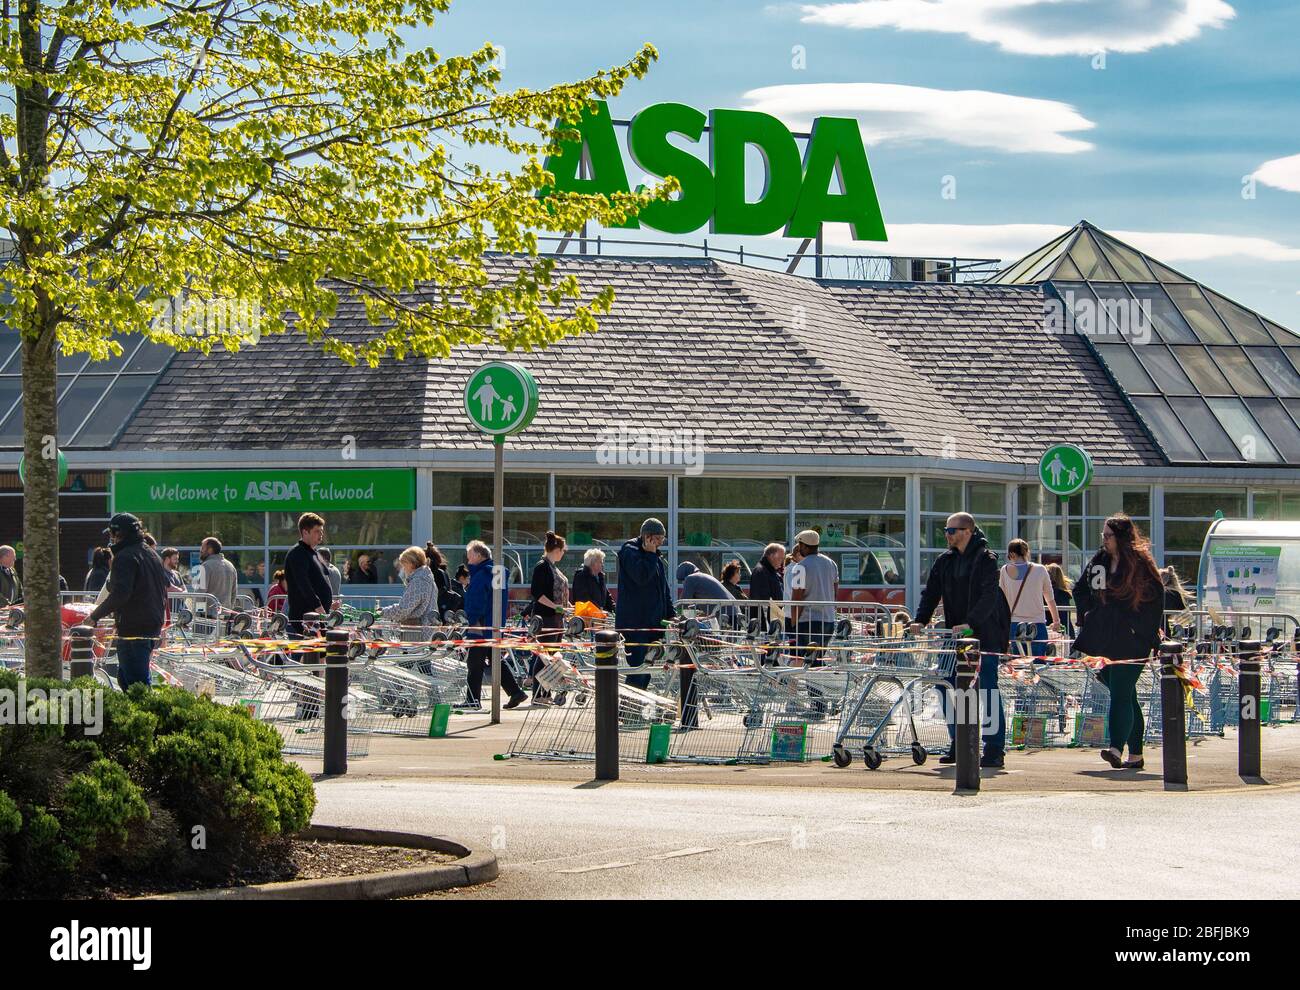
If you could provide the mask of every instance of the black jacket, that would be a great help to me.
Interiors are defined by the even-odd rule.
[[[98,593],[102,588],[109,575],[109,568],[100,566],[93,568],[87,573],[83,587],[84,591],[89,592]]]
[[[615,620],[616,628],[623,630],[655,630],[674,614],[672,595],[667,576],[666,559],[662,553],[645,549],[639,537],[623,543],[618,553],[618,591]]]
[[[298,623],[304,614],[312,612],[327,613],[331,607],[333,595],[326,566],[315,550],[300,540],[286,555],[284,567],[287,587],[287,601],[286,612],[290,623]]]
[[[1164,589],[1155,575],[1150,579],[1156,583],[1152,599],[1134,609],[1116,601],[1108,600],[1104,589],[1107,583],[1122,579],[1122,574],[1117,572],[1113,577],[1109,572],[1110,557],[1100,550],[1085,567],[1073,590],[1077,613],[1078,628],[1074,646],[1081,654],[1117,660],[1145,659],[1159,643],[1164,611]]]
[[[939,603],[943,602],[945,626],[950,629],[966,623],[972,627],[982,649],[987,652],[1006,652],[1009,646],[1010,632],[1010,608],[999,586],[999,565],[997,556],[988,546],[987,540],[980,529],[976,528],[963,554],[951,548],[937,558],[931,568],[915,620],[923,625],[929,622]]]
[[[106,615],[114,615],[117,635],[133,637],[158,637],[163,627],[169,584],[163,564],[157,553],[143,542],[137,533],[113,545],[113,555],[108,580],[109,594],[87,617],[87,624],[93,625]]]
[[[737,582],[725,582],[724,580],[723,585],[736,600],[745,600],[746,596],[743,590]]]
[[[549,619],[558,613],[554,607],[543,604],[539,599],[544,596],[555,602],[557,566],[543,555],[537,562],[531,576],[530,587],[531,613]]]
[[[749,600],[775,600],[779,601],[784,599],[784,590],[782,576],[778,571],[771,567],[770,563],[765,557],[751,572],[749,584]]]
[[[22,600],[22,588],[21,581],[15,569],[0,567],[0,605],[16,604]]]
[[[453,607],[452,603],[451,580],[445,567],[435,567],[430,561],[430,567],[432,571],[436,588],[436,609],[440,619],[443,614],[449,607]]]
[[[574,603],[588,601],[607,612],[614,607],[614,600],[608,589],[605,571],[593,575],[588,566],[584,565],[575,574],[572,582],[571,599]]]

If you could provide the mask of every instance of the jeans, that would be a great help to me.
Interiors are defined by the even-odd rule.
[[[630,635],[636,641],[636,645],[626,645],[625,649],[627,664],[634,667],[641,667],[646,662],[646,654],[652,642],[663,638],[663,632],[658,630],[634,631]],[[627,686],[643,690],[647,689],[651,681],[651,674],[629,674],[626,678]]]
[[[1035,623],[1033,626],[1033,636],[1031,644],[1031,655],[1035,658],[1044,658],[1047,656],[1049,640],[1047,623]]]
[[[802,658],[805,667],[824,666],[824,654],[817,648],[827,646],[833,635],[833,623],[825,620],[808,620],[799,622],[795,629],[795,645],[798,656]]]
[[[158,641],[153,638],[119,638],[116,643],[118,663],[118,685],[124,692],[134,683],[143,683],[147,686],[151,684],[150,671],[150,659]]]
[[[1098,676],[1110,691],[1109,731],[1110,746],[1122,753],[1126,744],[1131,758],[1142,757],[1145,726],[1141,705],[1137,695],[1136,684],[1145,666],[1140,663],[1122,663],[1105,666]]]
[[[1005,755],[1005,744],[1006,726],[1002,697],[998,688],[999,657],[982,653],[977,686],[980,694],[981,733],[984,737],[984,757],[1001,757]],[[955,712],[948,711],[948,694],[939,692],[940,706],[946,720],[950,742],[950,753],[955,751]],[[949,685],[956,689],[956,674],[946,679]],[[985,728],[991,716],[992,729]]]
[[[490,667],[492,651],[491,646],[470,647],[467,656],[467,687],[469,698],[474,704],[480,704],[482,682],[485,674]],[[501,669],[501,684],[510,699],[523,693],[508,666],[503,663]]]

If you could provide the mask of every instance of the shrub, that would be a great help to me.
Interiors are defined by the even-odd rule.
[[[80,725],[0,725],[0,890],[36,892],[63,890],[84,872],[115,874],[151,872],[182,878],[217,880],[252,867],[310,821],[316,799],[310,779],[298,766],[283,761],[279,734],[246,713],[168,686],[149,690],[140,685],[126,694],[104,691],[102,733],[88,737]],[[18,677],[0,670],[0,689],[18,690]],[[27,689],[69,687],[63,682],[28,680]],[[79,681],[72,686],[98,688],[92,681]]]

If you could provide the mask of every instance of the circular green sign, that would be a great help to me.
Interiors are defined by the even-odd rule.
[[[488,363],[478,368],[470,377],[464,390],[464,406],[471,422],[481,431],[492,436],[505,436],[519,432],[530,424],[537,410],[539,395],[536,381],[527,369],[517,363],[497,361]]]
[[[66,456],[61,450],[57,450],[58,484],[61,488],[67,479],[69,471]],[[25,485],[25,454],[20,456],[18,464],[18,472],[21,483]]]
[[[1039,476],[1041,485],[1049,492],[1059,497],[1067,497],[1083,490],[1091,482],[1093,471],[1092,457],[1082,448],[1074,444],[1062,443],[1051,446],[1043,453],[1039,463]]]

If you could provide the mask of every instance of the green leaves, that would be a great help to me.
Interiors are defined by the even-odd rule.
[[[549,181],[540,159],[553,147],[556,126],[645,74],[658,54],[648,45],[621,65],[542,91],[499,91],[499,51],[490,45],[450,57],[406,47],[404,38],[448,9],[450,0],[238,0],[186,9],[143,1],[74,0],[58,5],[34,4],[46,46],[39,61],[23,55],[15,35],[0,33],[0,84],[25,97],[49,87],[48,112],[8,117],[0,125],[0,214],[20,247],[20,261],[6,271],[12,300],[0,303],[0,319],[31,336],[53,318],[63,350],[107,357],[114,333],[141,333],[181,349],[237,348],[248,339],[237,327],[201,333],[157,316],[168,305],[221,313],[236,303],[259,310],[263,335],[290,329],[280,313],[297,313],[292,326],[330,355],[374,363],[387,354],[437,357],[459,344],[491,340],[510,348],[539,346],[591,329],[612,298],[603,290],[587,299],[575,283],[556,284],[550,268],[523,262],[509,286],[490,284],[483,254],[536,255],[538,229],[572,233],[589,221],[618,226],[668,191],[668,185],[642,194],[535,196]],[[329,336],[328,327],[338,293],[362,295],[377,333],[361,345]],[[435,303],[398,298],[417,286],[431,287]]]

